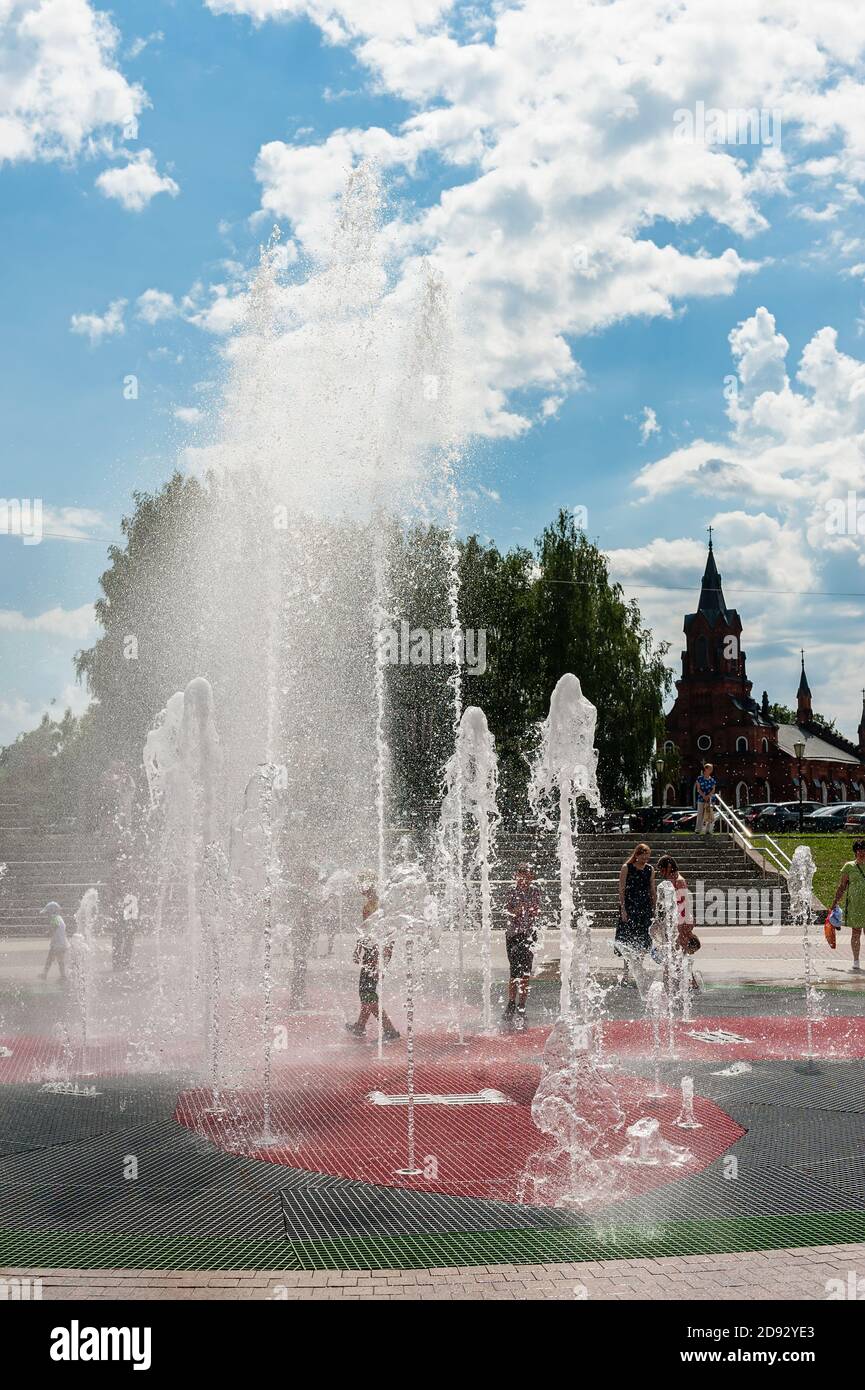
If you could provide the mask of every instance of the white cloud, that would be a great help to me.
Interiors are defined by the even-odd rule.
[[[641,443],[645,444],[651,437],[651,436],[660,432],[660,428],[655,410],[649,406],[644,406],[642,419],[640,423],[640,429]]]
[[[0,164],[25,160],[74,158],[89,147],[113,142],[119,134],[134,134],[138,116],[148,102],[142,87],[129,83],[114,63],[119,35],[109,16],[84,0],[0,0],[0,51],[3,55],[0,70]]]
[[[8,698],[0,699],[0,747],[10,744],[19,734],[36,728],[46,713],[53,719],[60,719],[68,708],[77,716],[83,713],[90,704],[90,697],[84,686],[68,682],[63,685],[60,696],[55,699],[46,699],[40,703],[13,694]]]
[[[91,508],[70,506],[57,508],[48,505],[43,507],[43,532],[45,539],[58,539],[77,542],[81,541],[100,540],[110,531],[111,525],[103,514]]]
[[[320,27],[327,38],[334,42],[343,42],[355,36],[374,36],[395,40],[410,38],[419,28],[431,26],[453,7],[455,0],[382,0],[375,3],[365,0],[206,0],[207,7],[215,14],[246,15],[259,24],[267,20],[285,20],[306,15]]]
[[[361,0],[208,0],[214,13],[244,13],[257,22],[306,15],[334,42],[349,43],[377,89],[412,105],[413,113],[395,128],[338,129],[316,145],[273,140],[262,146],[256,164],[263,213],[286,220],[307,254],[325,256],[346,174],[362,160],[373,159],[398,182],[432,166],[444,189],[429,208],[397,204],[380,238],[408,278],[418,257],[428,255],[448,283],[459,316],[454,373],[464,382],[462,427],[496,436],[520,434],[538,415],[514,412],[508,404],[512,391],[532,387],[553,406],[582,379],[572,341],[629,316],[671,316],[693,297],[730,294],[753,265],[731,246],[716,253],[653,241],[653,223],[695,224],[701,218],[742,238],[767,227],[762,200],[818,185],[823,202],[847,206],[865,149],[857,90],[863,34],[842,4],[815,7],[802,0],[738,0],[734,27],[727,12],[693,0],[670,6],[634,0],[533,0],[501,4],[483,25],[438,0],[406,5],[369,5]],[[754,148],[677,140],[674,113],[699,103],[726,111],[755,108],[778,114],[785,143]],[[817,140],[833,146],[814,158]],[[707,62],[707,54],[721,52],[725,61]],[[774,114],[767,138],[778,135]]]
[[[782,514],[797,517],[806,528],[813,547],[850,548],[851,538],[834,538],[826,532],[827,506],[833,498],[845,497],[849,489],[861,488],[865,470],[865,363],[838,350],[836,330],[822,327],[803,348],[794,384],[788,379],[786,363],[788,344],[767,308],[759,307],[754,315],[737,325],[729,336],[735,371],[727,380],[729,433],[719,441],[699,439],[642,469],[636,481],[647,499],[683,489],[711,494],[734,493],[744,500],[772,506]]]
[[[176,316],[179,311],[172,294],[151,288],[142,293],[136,301],[137,315],[144,322],[152,326],[163,320]]]
[[[124,312],[128,302],[124,299],[113,300],[104,314],[88,313],[73,314],[70,321],[70,332],[88,337],[92,346],[97,346],[107,337],[125,334]]]
[[[154,197],[163,192],[175,198],[181,190],[173,178],[159,173],[152,150],[144,149],[136,153],[127,165],[104,170],[96,179],[96,185],[105,196],[119,202],[128,211],[139,212],[146,208]]]
[[[204,330],[219,336],[226,336],[239,327],[247,311],[248,299],[247,291],[234,285],[232,293],[226,284],[211,284],[207,290],[198,283],[182,301],[182,310],[187,321]]]
[[[200,423],[203,417],[203,413],[201,409],[197,407],[177,407],[174,411],[174,417],[182,423],[192,426]]]
[[[161,31],[154,31],[146,36],[140,36],[131,41],[126,52],[126,57],[133,60],[140,56],[148,47],[161,44],[164,40],[164,33]]]
[[[5,632],[44,634],[84,640],[94,635],[96,631],[95,611],[93,604],[86,604],[77,609],[71,610],[55,607],[40,614],[29,617],[18,611],[0,609],[0,631]]]

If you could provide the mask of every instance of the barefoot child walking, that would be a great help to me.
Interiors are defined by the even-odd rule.
[[[66,981],[66,960],[68,945],[66,926],[58,903],[51,901],[41,909],[40,915],[50,914],[49,920],[51,925],[48,954],[41,977],[44,981],[47,977],[52,963],[57,963],[61,981]]]
[[[348,1032],[359,1038],[364,1036],[367,1023],[371,1017],[378,1019],[379,1011],[379,943],[371,936],[364,935],[359,938],[354,951],[354,963],[360,965],[359,985],[360,1013],[356,1023],[345,1025]],[[378,910],[379,904],[377,891],[374,884],[366,883],[362,888],[364,899],[362,916],[364,923]],[[401,1037],[386,1012],[382,1009],[382,1036],[385,1041],[392,1041]],[[393,945],[389,943],[384,946],[382,958],[383,968],[387,968],[392,957]]]

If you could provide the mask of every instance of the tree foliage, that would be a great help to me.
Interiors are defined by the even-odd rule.
[[[662,647],[654,645],[637,608],[610,579],[607,559],[563,510],[531,549],[503,550],[472,535],[458,544],[459,618],[462,628],[486,635],[485,669],[461,666],[462,703],[482,706],[497,741],[504,805],[522,810],[527,771],[526,755],[557,680],[570,670],[579,676],[586,696],[598,707],[599,782],[605,804],[613,808],[641,795],[657,741],[663,741],[663,703],[671,685]],[[50,797],[95,781],[112,760],[121,759],[132,770],[139,768],[144,737],[169,696],[202,671],[218,682],[206,634],[219,612],[218,571],[225,570],[226,594],[244,571],[254,581],[256,554],[216,555],[206,564],[208,535],[233,533],[214,524],[221,506],[228,505],[215,484],[175,474],[157,493],[136,492],[134,512],[122,521],[124,544],[111,547],[95,612],[104,632],[93,646],[77,655],[76,671],[86,682],[94,703],[82,719],[49,720],[2,752],[0,772],[21,778]],[[389,739],[398,817],[433,809],[438,796],[443,765],[453,748],[453,666],[388,668]],[[389,602],[393,622],[429,630],[450,628],[449,587],[453,554],[446,531],[431,525],[403,526],[392,520],[387,538]],[[339,551],[341,522],[332,522],[333,544]],[[225,612],[221,620],[230,628],[233,614]]]

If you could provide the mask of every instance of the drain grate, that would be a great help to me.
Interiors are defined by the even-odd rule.
[[[502,1092],[491,1088],[487,1088],[478,1092],[441,1094],[423,1093],[416,1094],[412,1097],[407,1094],[386,1094],[379,1091],[371,1091],[366,1098],[371,1104],[379,1106],[408,1106],[413,1098],[414,1105],[460,1106],[492,1104],[499,1105],[512,1105],[517,1103]]]

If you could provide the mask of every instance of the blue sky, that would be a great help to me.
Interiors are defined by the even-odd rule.
[[[713,522],[727,597],[742,612],[751,678],[773,698],[793,702],[798,647],[806,646],[815,705],[854,730],[864,681],[862,536],[826,534],[826,505],[862,483],[865,428],[865,238],[862,213],[865,19],[852,4],[821,16],[798,0],[744,0],[735,30],[707,5],[687,0],[675,24],[660,3],[450,5],[444,0],[363,5],[357,0],[123,0],[105,13],[87,0],[14,0],[0,39],[16,79],[0,100],[0,206],[5,498],[43,498],[48,536],[37,546],[0,533],[0,742],[33,725],[51,701],[81,708],[86,697],[72,688],[72,653],[96,635],[87,611],[133,488],[155,488],[202,433],[222,376],[225,337],[213,304],[231,316],[274,218],[300,260],[316,254],[349,167],[373,154],[388,188],[386,225],[396,278],[420,254],[430,255],[452,286],[466,348],[464,525],[506,544],[528,544],[562,504],[588,507],[588,526],[657,633],[679,651],[682,615],[698,591],[707,523]],[[780,111],[784,137],[774,146],[676,144],[671,113],[696,104]],[[66,93],[77,83],[73,102],[43,102],[31,80],[35,72]],[[124,399],[123,380],[138,377],[138,399]],[[730,373],[739,381],[733,407],[723,389]],[[573,250],[582,246],[587,264],[573,275]]]

